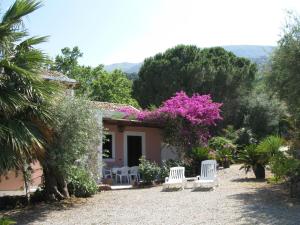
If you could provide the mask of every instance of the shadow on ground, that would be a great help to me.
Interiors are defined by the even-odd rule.
[[[240,178],[236,179],[233,179],[230,181],[235,182],[243,183],[245,182],[258,183],[262,183],[266,182],[266,179],[262,179],[250,178]]]
[[[257,188],[250,189],[248,193],[243,193],[235,194],[228,197],[242,202],[242,208],[240,209],[243,216],[240,219],[244,221],[248,224],[261,224],[284,225],[300,225],[300,204],[299,200],[290,198],[287,192],[282,185],[272,185],[272,186]]]
[[[39,221],[43,221],[47,216],[47,214],[54,211],[71,210],[75,208],[80,206],[83,202],[87,202],[86,201],[85,199],[73,199],[65,201],[57,202],[56,202],[49,204],[45,203],[41,203],[26,207],[7,211],[0,211],[0,216],[3,216],[8,217],[16,221],[18,225],[24,225],[29,224],[33,222]]]

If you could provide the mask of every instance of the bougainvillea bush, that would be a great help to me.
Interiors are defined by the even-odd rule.
[[[154,110],[150,111],[147,110],[141,111],[128,107],[119,108],[119,111],[124,113],[124,118],[135,118],[138,120],[148,122],[157,122],[164,125],[164,141],[168,143],[186,150],[189,150],[196,146],[200,146],[206,144],[209,137],[208,127],[216,125],[217,121],[221,120],[222,118],[220,114],[220,108],[223,104],[213,102],[210,95],[203,95],[195,94],[190,97],[183,91],[176,93],[173,97],[165,101],[162,106]]]

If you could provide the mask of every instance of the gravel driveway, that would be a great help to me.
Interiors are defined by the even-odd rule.
[[[87,224],[92,225],[105,224],[128,225],[126,224],[151,225],[168,225],[185,224],[189,225],[198,224],[226,224],[230,225],[239,224],[245,224],[300,225],[300,204],[290,201],[280,186],[269,185],[265,182],[255,182],[249,174],[247,179],[243,171],[238,170],[239,166],[235,165],[228,169],[219,171],[220,186],[215,191],[197,192],[192,192],[190,188],[183,191],[173,192],[161,192],[162,187],[156,187],[152,188],[112,191],[103,192],[91,198],[78,203],[59,205],[51,205],[44,204],[36,206],[33,208],[20,211],[9,212],[9,215],[17,219],[18,224],[48,225]]]

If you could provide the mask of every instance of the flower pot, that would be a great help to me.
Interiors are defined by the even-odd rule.
[[[229,168],[230,166],[230,161],[229,160],[225,160],[224,162],[223,160],[223,168]]]
[[[265,179],[265,167],[259,164],[257,164],[253,169],[256,179]]]

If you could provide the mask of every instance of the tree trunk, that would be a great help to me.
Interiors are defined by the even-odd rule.
[[[257,164],[253,169],[256,179],[265,179],[265,170],[264,166],[260,165],[262,164]]]
[[[24,163],[22,170],[24,182],[25,188],[25,193],[27,201],[27,204],[30,204],[30,191],[31,175],[31,171],[27,163],[25,165]]]
[[[44,182],[45,186],[46,198],[50,200],[58,200],[65,199],[70,197],[68,192],[67,183],[64,176],[59,172],[57,168],[47,165],[46,169],[44,166]]]

